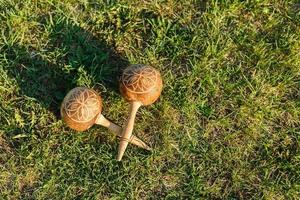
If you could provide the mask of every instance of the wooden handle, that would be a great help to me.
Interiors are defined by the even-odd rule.
[[[106,119],[101,113],[100,113],[95,123],[103,126],[107,128],[113,132],[113,133],[117,134],[118,137],[122,137],[122,128]],[[129,140],[129,142],[137,146],[145,149],[151,151],[149,150],[153,150],[150,147],[141,140],[140,139],[133,135],[132,135]]]
[[[118,150],[117,161],[121,161],[122,158],[127,147],[129,140],[130,142],[130,137],[131,137],[134,125],[135,117],[137,112],[139,108],[142,104],[141,102],[132,102],[130,106],[130,112],[129,116],[127,120],[126,126],[123,128],[122,135],[119,146]]]
[[[121,137],[122,129],[122,128],[106,119],[101,113],[100,113],[98,117],[95,122],[96,124],[101,125],[107,128],[118,135],[119,136]]]

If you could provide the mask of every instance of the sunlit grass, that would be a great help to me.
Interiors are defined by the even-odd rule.
[[[0,197],[7,199],[208,199],[296,199],[300,197],[300,156],[299,152],[300,122],[300,3],[296,1],[179,1],[106,1],[45,1],[1,1],[0,12]],[[141,108],[137,115],[134,133],[155,149],[150,153],[132,146],[128,147],[122,162],[115,162],[118,141],[112,133],[102,127],[96,126],[82,133],[75,132],[65,126],[59,117],[59,106],[65,94],[75,86],[88,86],[97,90],[104,99],[103,115],[122,126],[128,114],[128,105],[118,93],[118,77],[123,68],[131,63],[148,63],[160,70],[164,81],[162,97],[153,105]]]

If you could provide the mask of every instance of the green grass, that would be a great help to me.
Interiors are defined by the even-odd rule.
[[[300,2],[279,0],[233,1],[177,1],[173,0],[155,1],[124,0],[120,1],[76,0],[11,0],[0,2],[0,180],[0,199],[189,199],[299,199],[300,192]],[[137,116],[134,133],[155,149],[152,153],[148,152],[129,145],[122,162],[115,161],[119,142],[112,133],[101,127],[95,126],[87,131],[78,133],[66,127],[59,116],[59,106],[65,94],[74,87],[83,85],[94,88],[101,93],[104,101],[104,115],[120,125],[124,124],[128,114],[128,104],[118,93],[118,77],[123,68],[132,63],[146,63],[154,66],[161,71],[164,83],[163,96],[154,104],[140,109]]]

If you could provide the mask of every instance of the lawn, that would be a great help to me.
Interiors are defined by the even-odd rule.
[[[1,0],[0,5],[0,199],[187,199],[298,199],[300,195],[300,2],[283,0],[227,1],[176,0],[155,1],[125,0],[118,1],[76,0]],[[160,99],[152,105],[143,107],[138,111],[134,133],[153,148],[152,153],[129,144],[121,163],[116,161],[119,140],[109,130],[96,125],[87,131],[77,132],[70,129],[62,122],[59,112],[60,104],[68,91],[77,86],[86,86],[96,89],[103,98],[103,115],[122,126],[127,119],[129,104],[119,95],[118,80],[121,72],[126,66],[137,63],[150,64],[162,73],[164,87]]]

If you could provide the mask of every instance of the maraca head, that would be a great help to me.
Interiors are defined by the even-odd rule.
[[[99,114],[102,110],[102,101],[101,97],[97,93],[97,92],[91,89],[83,87],[77,87],[68,92],[68,93],[65,97],[61,105],[61,115],[63,120],[69,127],[78,131],[82,131],[86,130],[92,126],[95,122]]]
[[[131,102],[136,101],[140,101],[144,105],[149,105],[153,103],[157,100],[161,93],[162,89],[162,81],[160,73],[154,68],[150,66],[146,65],[136,64],[137,65],[132,65],[126,68],[123,72],[120,82],[120,91],[122,95],[127,101]]]

